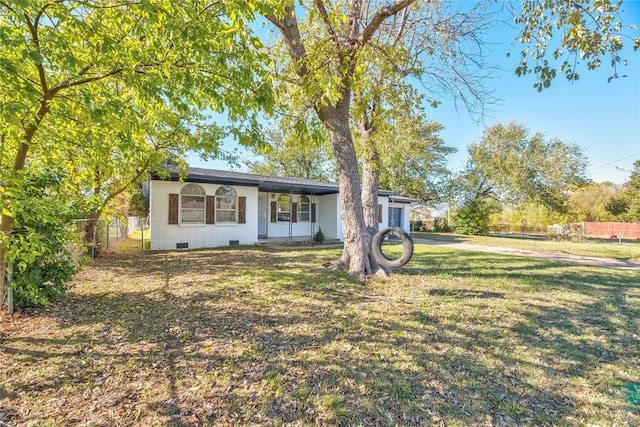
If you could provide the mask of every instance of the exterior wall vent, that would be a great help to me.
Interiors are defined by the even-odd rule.
[[[176,249],[187,249],[189,246],[189,244],[185,242],[186,243],[176,243]]]

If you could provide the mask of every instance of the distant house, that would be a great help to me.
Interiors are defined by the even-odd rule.
[[[151,250],[216,247],[238,244],[254,244],[267,239],[289,239],[312,238],[320,228],[327,239],[335,239],[343,241],[338,184],[305,179],[268,176],[217,170],[189,168],[185,179],[180,181],[178,171],[174,168],[169,168],[170,178],[164,179],[154,175],[149,183],[150,202]],[[396,225],[409,232],[410,203],[417,200],[393,195],[390,191],[379,191],[379,213],[381,226]]]

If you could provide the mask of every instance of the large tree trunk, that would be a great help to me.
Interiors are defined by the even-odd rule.
[[[336,166],[338,170],[340,205],[344,243],[344,251],[339,264],[348,269],[349,273],[360,276],[386,275],[386,271],[381,268],[373,256],[371,248],[372,237],[365,224],[361,195],[358,168],[358,163],[349,123],[348,100],[343,98],[336,107],[326,106],[318,109],[318,116],[327,129],[336,161]]]
[[[97,247],[97,243],[95,239],[96,228],[101,215],[98,211],[89,216],[84,223],[83,236],[83,242],[86,247],[88,251],[88,255],[93,257],[97,257],[101,248]]]
[[[381,219],[379,216],[378,199],[380,171],[380,156],[371,138],[373,128],[369,127],[366,123],[361,122],[359,125],[359,133],[362,143],[363,150],[362,159],[362,196],[364,220],[369,233],[373,236],[379,231],[379,223]]]

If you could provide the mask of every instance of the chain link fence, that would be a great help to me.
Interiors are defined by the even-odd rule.
[[[95,223],[95,227],[91,228],[94,220],[88,219],[77,220],[76,225],[78,232],[84,235],[84,240],[87,248],[86,255],[96,258],[102,250],[107,250],[116,246],[126,238],[128,234],[127,225],[122,223],[119,219],[114,218],[110,220],[100,219]]]

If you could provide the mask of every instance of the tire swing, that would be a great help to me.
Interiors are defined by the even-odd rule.
[[[381,230],[373,237],[372,246],[372,253],[377,262],[384,267],[389,268],[398,268],[404,266],[411,258],[413,254],[413,241],[409,234],[405,231],[398,227],[388,227]],[[403,249],[402,255],[396,259],[389,259],[382,251],[382,246],[384,239],[388,234],[392,234],[402,239]]]

